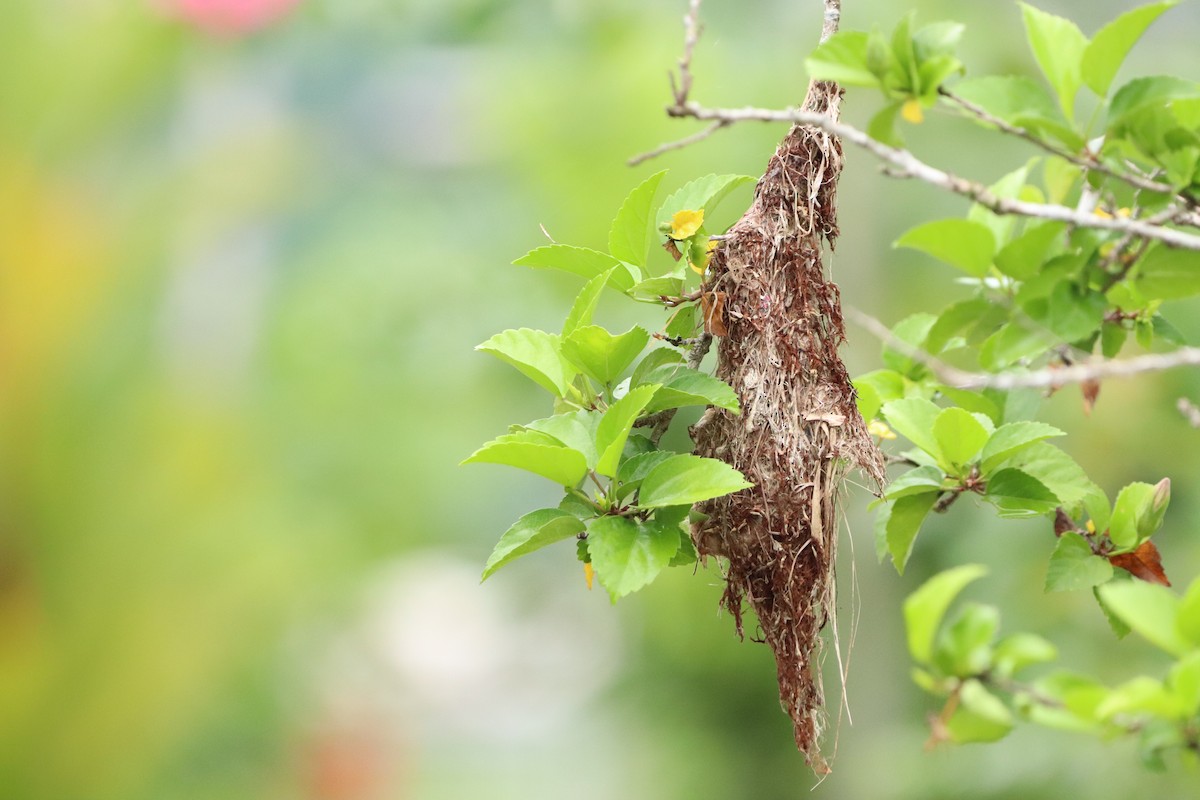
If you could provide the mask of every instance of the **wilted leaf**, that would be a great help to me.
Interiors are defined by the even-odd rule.
[[[1115,566],[1126,570],[1141,580],[1166,586],[1171,586],[1162,566],[1161,556],[1155,544],[1149,540],[1145,540],[1134,551],[1110,556],[1109,561]]]
[[[702,313],[705,331],[711,335],[718,336],[728,336],[728,329],[724,320],[726,293],[722,292],[705,292],[701,296]]]

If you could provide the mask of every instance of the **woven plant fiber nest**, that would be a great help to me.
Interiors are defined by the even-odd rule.
[[[739,635],[743,635],[743,602],[748,602],[775,657],[782,705],[793,722],[796,744],[815,773],[830,771],[818,747],[826,718],[820,668],[821,630],[835,614],[834,566],[839,528],[838,495],[847,471],[858,466],[877,484],[883,480],[883,460],[855,405],[855,393],[837,348],[845,340],[838,287],[827,278],[823,255],[826,244],[832,251],[837,235],[837,183],[843,162],[839,140],[818,129],[795,125],[777,148],[758,184],[753,203],[713,252],[705,292],[723,294],[725,334],[719,341],[717,375],[735,388],[741,403],[741,415],[711,408],[693,428],[697,454],[720,459],[742,471],[755,487],[702,504],[700,510],[709,516],[692,529],[699,554],[727,559],[726,587],[721,603],[733,616]],[[835,85],[818,83],[812,86],[804,108],[836,115],[841,93]]]

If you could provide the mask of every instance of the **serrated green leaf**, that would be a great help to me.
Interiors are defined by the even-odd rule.
[[[738,399],[732,387],[717,378],[681,365],[668,365],[661,366],[647,374],[644,379],[663,385],[648,406],[647,412],[697,405],[705,406],[710,405],[724,408],[740,414]]]
[[[507,330],[497,334],[475,348],[508,363],[544,388],[559,397],[564,397],[577,371],[561,356],[561,337],[542,331],[524,328],[515,330]]]
[[[576,298],[563,326],[562,336],[567,336],[580,327],[590,325],[601,294],[612,276],[613,269],[609,269],[588,280]]]
[[[628,291],[632,286],[643,279],[640,269],[635,265],[627,264],[612,256],[592,249],[562,244],[552,244],[536,248],[513,262],[516,265],[538,268],[559,269],[589,279],[612,269],[609,285],[622,292]]]
[[[755,182],[756,178],[752,176],[730,174],[722,175],[710,174],[689,182],[668,197],[659,210],[657,216],[658,224],[669,223],[674,214],[683,210],[703,210],[707,219],[720,202],[731,192],[742,185]]]
[[[504,435],[485,444],[461,463],[493,463],[511,466],[540,475],[564,486],[574,486],[587,473],[587,463],[584,454],[571,448],[532,440],[527,434],[546,435],[533,431]]]
[[[1091,546],[1081,535],[1073,532],[1065,532],[1060,538],[1049,562],[1045,584],[1045,592],[1072,591],[1097,585],[1110,580],[1113,574],[1113,568],[1107,560],[1093,553]]]
[[[626,517],[604,516],[593,521],[588,527],[588,551],[597,577],[615,603],[618,598],[641,588],[649,583],[666,567],[679,549],[681,536],[678,525],[665,525],[654,520],[636,522]]]
[[[1004,246],[996,256],[995,263],[998,269],[1005,274],[1019,280],[1025,280],[1036,274],[1047,259],[1055,255],[1056,246],[1061,240],[1066,225],[1059,222],[1046,222],[1028,228],[1020,235]]]
[[[597,429],[602,416],[598,411],[580,410],[556,415],[525,424],[522,428],[547,434],[563,445],[578,451],[584,455],[589,468],[594,467],[598,459],[595,441]]]
[[[992,643],[999,628],[1000,616],[997,608],[973,603],[963,605],[956,615],[941,630],[937,637],[933,655],[933,663],[943,674],[961,677],[967,677],[984,673],[990,669],[992,657]]]
[[[673,451],[656,450],[635,455],[623,461],[618,469],[616,477],[619,485],[617,492],[618,499],[622,499],[638,489],[647,474],[660,464],[676,455]]]
[[[670,276],[659,276],[639,282],[630,289],[629,294],[636,298],[647,298],[656,300],[662,297],[678,297],[682,294],[683,278]]]
[[[595,469],[600,474],[611,477],[616,475],[626,441],[634,424],[658,389],[658,384],[649,384],[631,390],[606,410],[597,428],[596,437],[596,448],[599,455]]]
[[[924,341],[924,350],[935,355],[941,353],[952,339],[960,334],[963,330],[976,324],[994,304],[982,297],[974,297],[951,305],[943,310],[929,329]]]
[[[1015,322],[1005,324],[981,344],[979,359],[982,366],[989,371],[998,371],[1019,361],[1045,352],[1055,342],[1048,334]]]
[[[1177,299],[1194,296],[1200,293],[1200,252],[1166,247],[1160,244],[1150,249],[1138,264],[1135,288],[1148,298]]]
[[[1063,431],[1044,423],[1028,421],[1020,421],[1003,425],[995,431],[984,446],[981,455],[981,472],[986,476],[994,470],[1007,459],[1038,442],[1046,439],[1066,435]]]
[[[1081,504],[1085,497],[1097,489],[1080,466],[1068,455],[1058,448],[1045,442],[1038,442],[1016,454],[1008,460],[1007,465],[1020,469],[1038,480],[1057,497],[1060,505],[1069,510]]]
[[[676,309],[665,327],[664,331],[667,336],[682,339],[691,338],[696,333],[698,308],[696,304],[687,304]]]
[[[879,78],[874,74],[868,65],[868,34],[855,31],[841,31],[832,36],[818,47],[805,61],[805,67],[811,78],[818,80],[834,81],[845,86],[862,86],[875,87],[881,85]]]
[[[486,563],[481,579],[485,580],[503,566],[518,558],[555,542],[572,537],[585,530],[584,523],[574,515],[559,509],[541,509],[524,515],[503,534]]]
[[[1075,97],[1081,82],[1081,62],[1089,41],[1074,22],[1043,11],[1021,2],[1023,17],[1030,46],[1045,76],[1057,92],[1061,109],[1069,121],[1073,121]]]
[[[647,379],[650,374],[662,367],[669,365],[681,367],[685,365],[685,360],[678,350],[668,347],[662,347],[650,351],[639,361],[632,374],[630,386],[634,387],[646,383],[655,382]]]
[[[943,410],[932,402],[923,398],[914,397],[886,402],[881,410],[889,425],[898,433],[904,436],[923,450],[936,456],[939,450],[933,431],[933,424]]]
[[[611,254],[618,259],[642,267],[646,263],[651,233],[650,224],[652,204],[660,183],[668,170],[664,170],[650,176],[631,192],[625,199],[611,225],[608,237],[608,245]]]
[[[970,583],[987,574],[987,567],[977,564],[966,564],[944,571],[927,580],[905,600],[903,609],[909,650],[912,657],[918,664],[928,665],[931,661],[935,636],[947,609],[956,596]]]
[[[953,741],[957,743],[986,742],[996,741],[1003,738],[1010,732],[1014,724],[1011,712],[998,697],[992,694],[976,679],[971,679],[964,682],[959,693],[959,706],[946,724],[946,729]]]
[[[1156,646],[1175,656],[1182,656],[1194,647],[1182,636],[1175,621],[1181,605],[1178,597],[1165,587],[1143,581],[1131,580],[1111,583],[1098,587],[1097,591],[1107,607],[1133,630]]]
[[[921,466],[904,473],[888,484],[884,495],[887,500],[895,500],[909,495],[940,491],[945,477],[943,473],[939,468],[932,466]]]
[[[899,574],[903,574],[921,525],[930,512],[938,497],[938,492],[927,492],[902,496],[893,503],[886,521],[885,533],[887,549]]]
[[[1167,9],[1177,4],[1176,2],[1162,2],[1141,7],[1125,13],[1102,28],[1083,52],[1081,66],[1082,78],[1085,84],[1101,97],[1105,96],[1118,70],[1129,51],[1150,24]]]
[[[960,408],[952,408],[943,409],[933,423],[933,433],[941,456],[947,466],[960,467],[969,463],[988,440],[989,432],[972,414]]]
[[[719,460],[684,454],[675,456],[656,466],[643,480],[639,495],[639,506],[646,508],[691,504],[732,493],[753,486],[739,471]]]
[[[984,225],[964,219],[946,219],[923,224],[908,231],[895,242],[895,247],[905,247],[922,251],[975,277],[982,277],[991,265],[996,249],[996,241],[992,232]]]
[[[583,372],[603,385],[610,386],[637,357],[649,342],[650,336],[645,329],[635,326],[623,334],[613,335],[600,326],[589,325],[580,327],[563,339],[561,347],[563,356]]]
[[[1038,479],[1026,472],[1010,467],[998,471],[987,480],[985,497],[999,509],[1003,517],[1037,516],[1054,510],[1060,501],[1053,492]]]

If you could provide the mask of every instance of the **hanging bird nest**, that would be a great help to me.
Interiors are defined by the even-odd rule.
[[[775,653],[782,705],[793,722],[796,745],[817,774],[830,771],[818,749],[825,718],[820,662],[821,631],[835,615],[834,569],[839,527],[838,496],[847,471],[856,465],[878,484],[883,480],[883,460],[856,407],[855,392],[837,349],[845,339],[838,286],[827,279],[822,250],[827,243],[832,251],[837,235],[837,182],[843,163],[838,139],[814,127],[794,126],[770,160],[749,209],[712,254],[706,292],[725,301],[716,375],[732,385],[741,400],[741,416],[713,408],[692,428],[698,454],[723,460],[743,472],[755,487],[704,503],[699,509],[709,516],[692,530],[699,554],[728,560],[723,606],[733,615],[739,635],[743,635],[743,605],[746,600],[757,617],[762,637]],[[804,109],[836,115],[841,93],[835,84],[814,83]]]

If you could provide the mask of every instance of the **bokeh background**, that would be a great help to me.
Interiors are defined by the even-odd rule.
[[[558,326],[577,281],[508,265],[549,231],[557,240],[599,247],[623,195],[647,174],[669,166],[669,187],[709,172],[759,173],[782,129],[745,125],[632,170],[626,158],[696,128],[665,117],[666,73],[680,53],[682,0],[4,0],[0,23],[0,797],[26,800],[528,798],[788,798],[808,796],[813,779],[792,747],[766,648],[734,638],[715,572],[678,570],[613,608],[602,591],[588,592],[571,547],[540,552],[479,585],[478,572],[498,535],[523,511],[554,501],[554,487],[502,468],[455,466],[480,442],[547,411],[535,385],[471,348],[501,328]],[[1064,664],[1116,681],[1166,664],[1138,640],[1114,641],[1090,598],[1041,593],[1051,541],[1044,524],[994,524],[988,513],[961,503],[923,533],[907,575],[875,563],[866,494],[853,491],[843,553],[841,645],[849,664],[848,713],[828,743],[836,769],[814,794],[828,798],[1190,797],[1195,774],[1144,774],[1131,743],[1103,743],[1021,727],[1000,745],[923,751],[932,704],[910,683],[898,604],[927,575],[951,562],[984,561],[992,573],[971,592],[1001,606],[1007,623],[1057,640]],[[1048,418],[1072,431],[1067,447],[1111,493],[1128,481],[1173,478],[1175,499],[1159,544],[1177,586],[1200,572],[1197,432],[1172,410],[1177,396],[1200,396],[1195,372],[1107,385],[1090,419],[1071,390],[1049,399]],[[901,230],[932,214],[961,214],[963,204],[926,187],[886,182],[868,156],[852,151],[842,189],[843,234],[833,266],[847,303],[888,322],[962,296],[947,269],[890,246]],[[806,86],[801,62],[819,33],[820,2],[708,0],[693,96],[711,105],[795,103]],[[845,26],[890,28],[905,10],[969,23],[963,48],[970,71],[1032,72],[1015,3],[845,0]],[[992,180],[1034,153],[934,117],[907,133],[915,150],[973,177]],[[1200,14],[1186,3],[1153,28],[1126,71],[1200,77],[1194,49]],[[1131,3],[1042,1],[1092,31]],[[855,373],[878,366],[878,342],[853,329],[846,357]],[[618,327],[657,312],[608,300],[600,320]],[[878,100],[861,91],[846,100],[846,118],[862,124]],[[1198,309],[1177,303],[1167,316],[1200,341]],[[725,204],[726,223],[750,197],[745,189]],[[836,662],[830,658],[830,703],[837,708]]]

